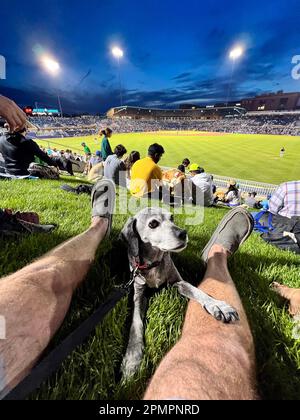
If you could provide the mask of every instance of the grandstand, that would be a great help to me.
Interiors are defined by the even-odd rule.
[[[95,116],[91,116],[67,118],[57,118],[48,116],[38,117],[30,117],[30,122],[37,128],[30,130],[31,137],[46,138],[56,138],[73,137],[94,135],[98,134],[99,130],[109,126],[116,133],[154,132],[163,130],[170,131],[198,131],[228,133],[287,135],[296,136],[300,135],[300,111],[295,111],[289,112],[285,111],[249,112],[238,116],[228,115],[222,118],[191,118],[195,110],[186,110],[182,117],[167,116],[169,112],[177,116],[176,112],[170,111],[128,107],[121,108],[113,108],[113,110],[119,110],[123,117],[117,117],[103,118]],[[140,117],[133,116],[136,111]],[[107,114],[112,116],[111,109]],[[123,116],[123,109],[125,113]]]
[[[217,107],[211,106],[188,109],[165,109],[149,108],[127,106],[111,108],[107,113],[107,117],[112,119],[117,118],[145,119],[148,120],[174,120],[187,119],[191,120],[206,119],[220,119],[229,116],[241,116],[247,113],[245,109],[237,106],[227,107]]]

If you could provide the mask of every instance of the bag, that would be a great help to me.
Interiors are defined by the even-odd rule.
[[[35,163],[31,163],[28,169],[28,171],[32,177],[33,176],[43,179],[55,179],[55,180],[59,179],[59,174],[58,169],[57,169],[53,167],[43,165]]]
[[[275,229],[274,228],[273,224],[272,226],[273,214],[266,211],[262,211],[256,214],[252,214],[254,219],[254,231],[262,233],[262,234],[267,233]]]
[[[254,229],[262,234],[261,237],[264,241],[282,250],[286,250],[294,252],[300,254],[300,217],[293,217],[290,219],[286,217],[279,215],[275,215],[270,213],[266,211],[262,211],[256,215],[254,215],[255,223]]]

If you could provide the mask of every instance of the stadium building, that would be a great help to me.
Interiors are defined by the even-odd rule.
[[[236,106],[222,107],[209,106],[205,107],[193,107],[190,109],[160,109],[125,106],[120,107],[115,107],[110,109],[107,113],[107,117],[113,119],[125,118],[130,119],[164,120],[178,120],[183,119],[187,120],[212,119],[214,120],[223,118],[229,116],[235,117],[244,115],[247,112],[244,108]]]
[[[281,91],[277,92],[278,93],[273,93],[257,96],[255,98],[245,99],[241,100],[241,105],[248,111],[291,111],[300,110],[300,92],[285,93]]]

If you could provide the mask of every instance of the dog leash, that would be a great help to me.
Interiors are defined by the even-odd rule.
[[[123,286],[117,288],[111,293],[106,301],[99,306],[97,310],[76,329],[70,334],[56,347],[35,367],[32,370],[29,375],[22,380],[16,387],[7,393],[4,391],[0,392],[0,399],[5,400],[24,400],[34,391],[41,386],[41,384],[60,368],[62,363],[91,333],[109,312],[116,306],[118,302],[130,292],[130,287],[134,281],[135,277]]]
[[[142,272],[150,270],[158,266],[162,262],[158,261],[148,264],[141,265],[137,260],[134,268],[131,272],[129,281],[125,284],[120,286],[115,286],[115,290],[111,293],[106,301],[99,306],[97,310],[76,329],[70,334],[41,361],[16,387],[7,393],[0,391],[0,400],[24,400],[54,373],[58,370],[65,359],[80,345],[84,342],[84,341],[104,318],[117,304],[122,298],[129,294],[131,286],[134,282],[136,277],[140,276],[144,279]]]

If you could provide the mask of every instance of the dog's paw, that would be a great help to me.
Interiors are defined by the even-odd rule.
[[[138,351],[127,351],[127,352],[122,362],[121,368],[122,376],[123,380],[126,380],[130,378],[136,374],[141,364],[142,358],[143,357],[142,352]]]
[[[212,300],[204,305],[204,309],[217,320],[226,323],[233,323],[239,321],[239,316],[236,310],[225,302],[216,300]]]

